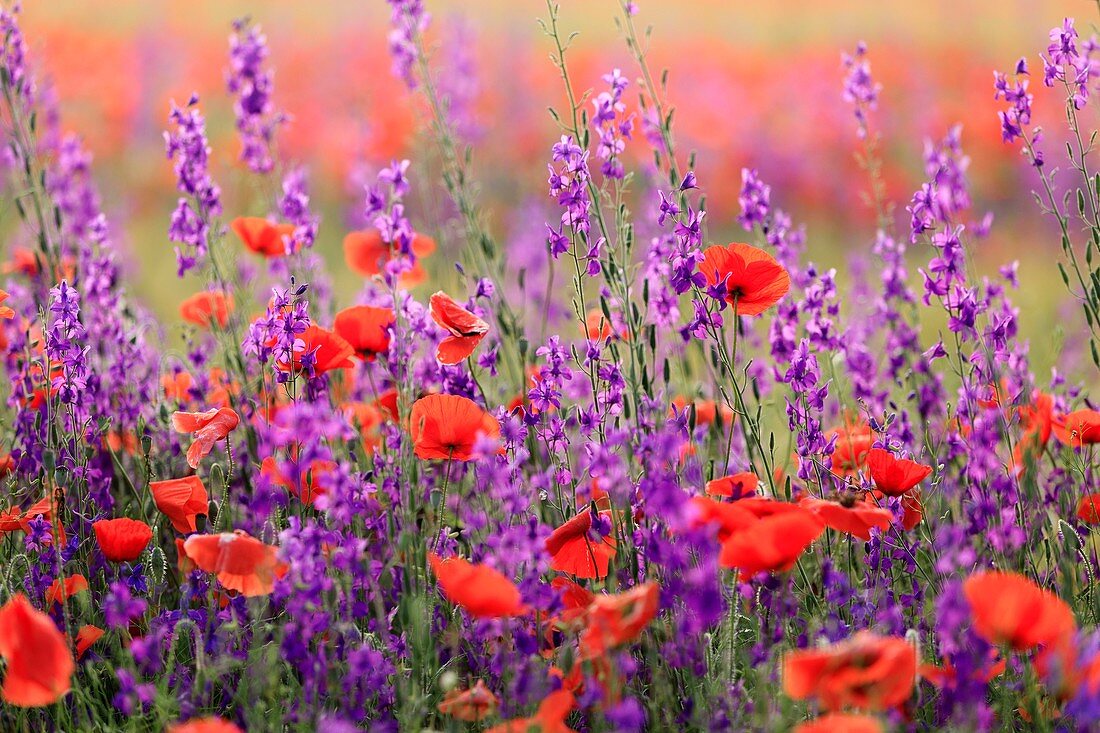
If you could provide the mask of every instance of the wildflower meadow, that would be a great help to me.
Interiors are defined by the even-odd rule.
[[[385,99],[361,119],[373,142],[312,106],[286,108],[278,91],[313,65],[267,41],[264,4],[218,31],[216,90],[155,99],[157,129],[125,122],[152,86],[125,72],[92,85],[118,124],[75,130],[62,101],[89,57],[65,44],[45,73],[28,6],[0,4],[0,357],[6,388],[0,409],[0,733],[94,731],[205,733],[780,731],[1100,731],[1100,165],[1097,161],[1100,4],[1080,1],[1056,28],[1035,21],[1027,45],[993,66],[957,62],[951,74],[984,76],[977,133],[957,119],[933,120],[934,135],[913,138],[878,70],[901,53],[873,38],[829,51],[832,74],[796,85],[783,73],[759,87],[821,109],[781,123],[829,151],[819,167],[788,157],[741,159],[769,111],[722,85],[722,55],[652,55],[666,29],[646,17],[659,0],[605,0],[614,17],[599,54],[578,55],[579,37],[556,2],[527,3],[544,86],[504,53],[487,69],[474,52],[495,42],[436,15],[432,0],[375,0],[389,22],[373,36],[374,61],[343,68]],[[172,183],[154,235],[128,227],[161,178]],[[148,286],[128,252],[163,252],[175,272]],[[141,182],[93,155],[88,136],[103,150],[139,150]],[[843,247],[820,251],[796,211],[842,230]],[[1008,161],[991,172],[971,165],[970,140]],[[1026,265],[998,257],[1003,239],[1026,248]],[[347,191],[344,207],[320,206],[318,192]],[[226,117],[233,132],[214,143],[210,119]],[[490,98],[484,78],[521,80]],[[137,293],[172,303],[167,317]],[[702,90],[683,113],[676,94]],[[939,110],[932,94],[906,107]],[[163,59],[148,42],[134,58]]]

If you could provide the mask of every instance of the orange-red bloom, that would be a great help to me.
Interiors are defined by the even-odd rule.
[[[237,725],[217,717],[207,717],[205,718],[193,718],[185,722],[177,723],[168,727],[166,733],[244,733]]]
[[[220,584],[228,590],[234,590],[247,597],[266,595],[272,592],[275,579],[284,575],[287,569],[277,558],[277,548],[266,544],[242,531],[230,533],[193,535],[184,541],[184,553],[201,570],[215,574]]]
[[[187,463],[192,468],[197,468],[202,458],[209,454],[216,442],[227,438],[228,434],[239,425],[239,417],[235,411],[227,407],[215,408],[202,412],[190,412],[176,411],[172,417],[173,427],[177,432],[194,434],[194,439],[187,453]]]
[[[11,307],[0,305],[0,319],[10,320],[14,318],[15,312]],[[0,290],[0,304],[1,304],[11,295],[4,290]]]
[[[196,518],[199,515],[206,515],[208,511],[209,499],[208,493],[199,476],[192,475],[181,478],[150,482],[149,486],[157,508],[168,517],[176,531],[185,534],[197,532]]]
[[[280,471],[277,463],[274,457],[268,455],[261,463],[261,473],[270,477],[273,483],[282,487],[306,504],[313,505],[318,497],[326,493],[327,489],[324,484],[325,475],[336,469],[336,462],[318,459],[311,461],[309,467],[298,467],[298,476],[289,476]]]
[[[1078,502],[1076,515],[1080,521],[1090,524],[1100,524],[1100,493],[1094,493],[1082,497]]]
[[[759,478],[751,472],[741,472],[709,481],[706,485],[706,493],[715,496],[728,497],[734,500],[755,496],[759,483]]]
[[[826,710],[836,710],[847,707],[865,710],[883,711],[901,705],[911,694],[916,683],[917,657],[914,647],[903,638],[878,636],[862,630],[850,639],[819,649],[805,649],[788,653],[783,659],[783,687],[787,695],[795,699],[816,698]]]
[[[381,274],[384,267],[394,255],[391,246],[383,240],[381,234],[375,229],[352,232],[346,235],[343,243],[346,262],[350,269],[364,277],[370,277]],[[418,284],[426,279],[426,274],[419,260],[435,251],[436,245],[432,237],[416,233],[410,246],[411,251],[416,259],[411,270],[404,272],[399,278],[399,283],[406,286],[412,286]]]
[[[438,710],[443,714],[465,722],[478,722],[485,719],[494,712],[499,702],[498,699],[480,678],[472,688],[463,690],[455,689],[450,690],[438,706]]]
[[[551,567],[558,571],[568,573],[580,578],[598,579],[607,576],[609,563],[616,553],[616,545],[614,537],[609,534],[597,540],[589,536],[592,525],[592,517],[589,509],[585,509],[556,529],[547,539],[545,545],[547,551],[551,556]]]
[[[906,493],[931,475],[933,468],[910,460],[897,458],[888,451],[880,448],[872,448],[867,452],[866,464],[877,488],[885,495],[895,497]]]
[[[195,294],[183,301],[180,306],[180,315],[183,320],[206,330],[215,324],[224,329],[234,308],[233,296],[220,291],[206,291]]]
[[[161,377],[161,383],[166,399],[181,403],[186,401],[189,397],[190,390],[193,383],[193,377],[189,372],[183,371],[172,374],[166,374]]]
[[[429,561],[444,596],[451,602],[463,608],[472,616],[480,618],[497,618],[519,616],[528,612],[522,601],[520,592],[516,585],[497,570],[486,565],[472,564],[464,559],[456,557],[442,559],[434,553],[430,553]]]
[[[85,576],[78,574],[66,576],[64,583],[59,579],[55,579],[48,588],[45,594],[45,600],[48,609],[55,604],[61,604],[74,595],[89,589],[89,585]]]
[[[575,731],[567,726],[564,721],[575,705],[574,695],[567,690],[561,689],[547,696],[540,704],[535,715],[529,718],[514,719],[492,727],[485,733],[529,733],[534,730],[540,733],[575,733]]]
[[[450,334],[438,345],[436,355],[440,363],[452,365],[459,363],[470,355],[488,332],[490,325],[460,305],[444,292],[438,291],[430,297],[430,309],[432,320]]]
[[[884,532],[893,522],[893,514],[887,509],[878,507],[866,501],[854,501],[848,506],[840,502],[824,500],[806,496],[798,504],[815,514],[830,528],[856,537],[865,541],[871,540],[870,529],[877,529]]]
[[[579,641],[582,658],[588,660],[603,656],[608,650],[637,639],[648,624],[656,615],[659,608],[659,587],[654,583],[648,582],[636,586],[628,591],[613,595],[597,595],[587,610],[587,625]]]
[[[793,733],[883,733],[884,729],[880,721],[873,717],[859,714],[831,713],[800,724],[793,729]]]
[[[388,351],[390,340],[390,329],[396,320],[393,309],[361,305],[347,308],[336,314],[334,322],[334,331],[350,345],[356,354],[365,359],[373,359],[379,354],[383,354]]]
[[[58,701],[70,690],[71,677],[75,669],[73,657],[65,638],[49,616],[34,609],[24,595],[16,593],[0,610],[0,656],[6,660],[7,667],[0,697],[9,704],[20,707],[36,707],[48,705]]]
[[[744,529],[733,533],[723,544],[719,556],[721,566],[740,570],[742,579],[748,579],[760,572],[785,572],[793,568],[799,557],[824,530],[823,522],[811,512],[803,508],[791,505],[791,509],[765,516]],[[757,500],[748,500],[746,504],[764,503]],[[775,505],[781,502],[767,502]]]
[[[836,440],[831,458],[833,471],[842,476],[852,476],[865,466],[874,438],[871,428],[867,425],[847,426],[835,428],[825,433],[826,440],[836,436]]]
[[[231,222],[230,226],[248,249],[253,252],[269,258],[284,256],[286,252],[286,245],[284,239],[292,236],[295,229],[294,225],[274,223],[260,217],[238,217]]]
[[[498,440],[500,433],[500,425],[496,418],[483,410],[474,402],[464,397],[453,395],[433,394],[419,399],[413,404],[410,415],[410,433],[413,440],[415,454],[422,459],[444,459],[466,461],[476,458],[475,446],[480,436]]]
[[[283,371],[299,371],[303,369],[303,355],[310,355],[310,360],[315,374],[319,375],[335,369],[350,368],[355,365],[351,358],[355,352],[351,344],[338,334],[316,325],[311,325],[296,338],[305,344],[302,350],[294,352],[291,365],[284,361],[276,361],[276,367]]]
[[[99,520],[93,523],[92,527],[101,550],[106,559],[113,562],[128,562],[138,558],[152,539],[152,532],[146,522],[123,517],[109,520]]]
[[[970,576],[964,583],[963,590],[970,605],[976,632],[989,643],[996,645],[1007,644],[1019,652],[1063,641],[1076,630],[1076,622],[1071,608],[1056,595],[1040,587],[1024,576],[1012,572],[994,571],[982,571]]]
[[[724,282],[726,287],[726,300],[735,307],[738,315],[747,316],[758,315],[774,305],[789,292],[790,284],[789,274],[772,256],[763,250],[744,243],[732,243],[727,246],[716,245],[706,248],[703,253],[703,260],[699,264],[699,270],[705,277],[708,288]]]
[[[1052,419],[1052,428],[1054,433],[1061,442],[1076,447],[1080,447],[1087,444],[1100,443],[1100,411],[1085,409],[1081,409]]]
[[[76,659],[81,659],[87,650],[104,635],[105,631],[103,629],[93,625],[84,625],[78,631],[75,639]]]

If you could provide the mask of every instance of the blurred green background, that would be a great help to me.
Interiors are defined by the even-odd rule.
[[[840,52],[866,40],[874,74],[885,87],[874,125],[883,134],[886,182],[904,225],[904,206],[924,175],[920,157],[924,138],[941,136],[956,120],[964,123],[964,144],[971,157],[976,220],[988,209],[997,215],[992,237],[976,249],[976,268],[991,276],[1008,260],[1021,259],[1021,290],[1014,294],[1040,379],[1055,362],[1063,331],[1072,343],[1084,332],[1080,314],[1068,301],[1053,262],[1060,254],[1056,238],[1029,198],[1033,181],[1014,151],[1001,143],[991,82],[993,68],[1008,69],[1024,54],[1037,70],[1049,29],[1075,14],[1082,29],[1099,16],[1093,0],[925,0],[916,3],[873,0],[770,0],[766,2],[640,0],[639,24],[653,26],[652,63],[670,71],[670,101],[676,108],[681,150],[698,150],[700,181],[709,195],[712,238],[738,238],[736,195],[742,166],[755,166],[772,185],[775,201],[809,227],[810,258],[839,269],[844,283],[854,261],[863,260],[875,278],[875,264],[868,256],[875,220],[860,198],[867,179],[852,160],[857,145],[851,111],[841,100]],[[51,1],[26,3],[23,24],[35,65],[49,77],[60,99],[64,127],[80,132],[95,153],[95,170],[122,244],[133,292],[166,321],[175,322],[178,303],[201,283],[177,280],[166,224],[176,197],[161,138],[171,97],[181,102],[197,90],[209,119],[217,179],[225,191],[227,216],[265,213],[255,185],[236,162],[231,103],[223,86],[231,20],[249,14],[267,33],[276,74],[275,102],[294,117],[280,143],[285,158],[305,162],[313,175],[314,203],[323,217],[318,246],[333,270],[339,301],[346,302],[361,283],[343,267],[339,242],[356,220],[362,177],[396,156],[413,158],[413,176],[433,171],[416,103],[392,74],[386,46],[389,10],[385,3],[200,0]],[[476,70],[476,110],[482,129],[475,142],[476,167],[493,228],[505,240],[517,235],[513,211],[528,201],[545,207],[545,162],[557,133],[545,107],[562,105],[562,87],[547,57],[551,46],[536,24],[546,5],[532,0],[429,0],[434,60],[443,75],[454,65],[454,53],[469,53]],[[610,0],[565,0],[561,26],[581,32],[570,52],[577,89],[599,88],[601,74],[617,66],[635,75],[614,21],[618,5]],[[456,243],[449,242],[442,223],[412,215],[417,228],[439,235],[445,247],[430,271],[445,278]],[[1037,115],[1057,123],[1060,102],[1037,91]],[[932,256],[925,247],[913,246],[914,266]],[[644,162],[644,142],[640,133],[632,145]]]

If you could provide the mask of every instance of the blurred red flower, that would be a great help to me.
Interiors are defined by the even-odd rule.
[[[972,575],[964,582],[963,591],[970,605],[975,630],[982,638],[994,645],[1007,644],[1019,652],[1063,641],[1076,631],[1076,623],[1073,612],[1067,604],[1053,593],[1040,587],[1029,579],[1017,573],[1001,571],[982,571]]]
[[[444,596],[451,602],[463,608],[472,616],[480,618],[496,618],[520,616],[528,611],[515,584],[494,568],[469,562],[457,557],[442,559],[433,552],[429,556],[429,562]]]
[[[483,720],[494,712],[499,702],[497,698],[485,684],[483,680],[479,679],[472,688],[463,690],[453,689],[448,692],[438,706],[438,710],[443,714],[465,722],[478,722]]]
[[[862,630],[850,639],[822,648],[793,651],[784,656],[782,668],[783,689],[793,699],[817,699],[826,710],[836,710],[846,707],[868,710],[883,711],[900,705],[911,695],[915,684],[917,668],[917,654],[913,646],[903,638],[879,636]]]
[[[637,639],[645,628],[656,615],[659,608],[659,588],[656,583],[648,582],[636,586],[625,592],[613,595],[597,595],[587,609],[585,629],[579,640],[581,657],[586,660],[597,658],[614,648]]]
[[[567,690],[562,689],[548,695],[540,704],[535,715],[529,718],[514,719],[492,727],[485,733],[529,733],[534,730],[540,733],[575,733],[575,731],[567,726],[564,721],[575,705],[574,695]]]
[[[6,703],[19,707],[38,707],[58,702],[70,689],[72,675],[75,669],[75,663],[66,639],[49,616],[34,609],[23,594],[15,594],[0,610],[0,656],[6,660],[6,671],[0,696]]]
[[[294,225],[274,223],[260,217],[238,217],[231,222],[230,227],[242,241],[246,248],[255,253],[269,258],[285,256],[286,252],[286,246],[283,240],[292,236],[295,229]]]
[[[877,529],[881,531],[888,529],[893,520],[893,514],[887,509],[875,506],[869,502],[854,500],[849,505],[840,502],[824,500],[813,497],[806,497],[800,500],[799,505],[809,510],[823,521],[827,527],[856,537],[865,541],[871,540],[870,529]]]
[[[199,292],[185,299],[180,306],[180,315],[183,320],[200,328],[209,329],[214,323],[222,328],[226,327],[230,315],[234,309],[234,301],[232,295],[218,290]]]
[[[1088,409],[1081,409],[1052,419],[1052,429],[1057,438],[1063,443],[1076,447],[1081,447],[1087,444],[1100,443],[1100,411]]]

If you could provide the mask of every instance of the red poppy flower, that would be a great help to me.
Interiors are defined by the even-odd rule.
[[[807,510],[792,505],[793,509],[766,516],[743,530],[734,533],[723,543],[719,556],[721,566],[740,570],[742,579],[746,580],[761,572],[785,572],[793,568],[799,557],[822,532],[825,527],[820,519]],[[747,504],[757,503],[752,499]]]
[[[304,503],[313,505],[318,497],[325,494],[327,490],[324,484],[325,475],[333,471],[336,467],[336,462],[325,460],[313,460],[305,470],[299,469],[297,477],[288,476],[281,471],[274,457],[268,456],[261,462],[261,473],[270,477],[273,483],[282,487]]]
[[[672,408],[670,412],[672,416],[681,415],[690,408],[694,411],[695,419],[695,425],[705,427],[715,422],[716,419],[720,419],[722,423],[732,422],[734,414],[726,405],[719,406],[714,400],[708,400],[698,399],[691,401],[682,396],[678,396],[672,399]]]
[[[1100,443],[1100,411],[1085,409],[1081,409],[1052,419],[1052,429],[1057,438],[1065,444],[1078,447],[1088,444]]]
[[[593,341],[609,339],[615,335],[624,340],[628,338],[628,331],[626,327],[610,319],[599,309],[592,309],[587,312],[582,330],[582,334],[589,340]]]
[[[0,656],[6,660],[7,667],[0,697],[9,704],[19,707],[36,707],[48,705],[58,701],[70,690],[71,677],[75,669],[73,657],[65,638],[49,616],[34,609],[23,594],[15,594],[0,610]]]
[[[399,422],[398,401],[398,395],[396,389],[391,388],[382,393],[376,400],[376,405],[394,422]]]
[[[17,506],[0,511],[0,533],[17,531],[30,532],[29,521],[40,515],[49,521],[51,517],[52,503],[50,499],[46,497],[33,504],[24,511]]]
[[[923,519],[923,505],[921,499],[921,492],[917,489],[901,497],[901,502],[903,513],[902,520],[902,526],[906,531],[910,531],[916,527]]]
[[[866,464],[877,488],[885,495],[895,497],[906,493],[931,475],[933,468],[910,460],[897,458],[888,451],[880,448],[872,448],[866,454]]]
[[[224,329],[234,308],[233,296],[220,291],[204,291],[191,296],[182,302],[180,306],[180,315],[183,320],[206,330],[215,324]]]
[[[1079,520],[1088,524],[1100,524],[1100,493],[1095,493],[1084,496],[1079,500],[1076,513]]]
[[[305,344],[302,350],[293,352],[292,366],[284,361],[276,361],[276,367],[282,371],[301,371],[303,367],[303,355],[310,355],[314,373],[319,375],[332,370],[355,367],[351,358],[355,352],[351,344],[336,333],[312,324],[296,338]]]
[[[709,481],[706,485],[706,493],[715,496],[728,497],[737,500],[755,495],[759,484],[759,478],[751,472],[741,472]]]
[[[432,394],[418,400],[412,406],[410,417],[410,433],[413,440],[415,455],[422,459],[444,459],[466,461],[476,459],[475,446],[480,436],[497,440],[500,435],[500,426],[496,418],[483,410],[474,402],[464,397],[454,395]]]
[[[963,590],[970,605],[975,629],[982,638],[994,645],[1008,644],[1017,651],[1024,651],[1064,640],[1076,630],[1076,622],[1071,608],[1056,595],[1040,587],[1024,576],[1012,572],[994,571],[982,571],[970,576],[964,583]]]
[[[87,650],[104,635],[105,631],[102,629],[93,625],[84,625],[79,629],[75,639],[76,659],[81,659]]]
[[[1053,408],[1053,396],[1036,390],[1033,396],[1032,404],[1019,407],[1019,412],[1023,434],[1021,439],[1029,448],[1040,450],[1046,445],[1052,432]]]
[[[527,611],[516,585],[496,569],[484,565],[472,564],[462,558],[452,557],[444,560],[434,553],[430,553],[429,561],[443,594],[450,602],[463,608],[472,616],[479,618],[500,618],[524,615]]]
[[[616,545],[614,537],[610,534],[599,539],[588,536],[592,526],[592,517],[589,509],[585,509],[556,529],[546,540],[545,547],[551,558],[551,568],[582,578],[598,579],[607,576],[609,563],[616,553]]]
[[[15,316],[15,312],[11,307],[0,305],[0,319],[12,320]],[[0,304],[1,304],[11,295],[4,290],[0,290]]]
[[[783,660],[783,688],[787,695],[798,700],[814,698],[827,710],[838,710],[845,707],[881,711],[896,707],[910,697],[915,684],[917,668],[917,656],[914,647],[903,638],[879,636],[863,631],[849,639],[824,648],[798,650],[788,653]]]
[[[691,498],[691,505],[693,510],[692,527],[700,527],[712,524],[718,524],[717,539],[723,542],[735,532],[746,529],[759,520],[758,516],[741,504],[748,502],[720,502],[707,497],[697,496]]]
[[[285,256],[286,252],[285,238],[291,237],[295,229],[294,225],[274,223],[260,217],[238,217],[231,222],[230,226],[248,249],[253,252],[269,258]]]
[[[870,529],[887,530],[893,521],[893,514],[888,510],[863,501],[854,501],[848,506],[840,502],[824,500],[806,496],[798,504],[816,515],[830,528],[856,537],[865,541],[870,541]]]
[[[360,305],[347,308],[336,314],[334,322],[334,331],[348,343],[359,356],[365,359],[371,359],[388,351],[390,340],[389,330],[396,320],[393,309]]]
[[[192,475],[181,478],[150,482],[149,486],[157,508],[168,517],[175,530],[183,534],[189,534],[197,531],[196,519],[197,515],[206,515],[208,511],[209,499],[208,493],[199,476]]]
[[[727,246],[716,245],[706,248],[703,253],[703,260],[699,264],[699,270],[705,277],[708,288],[724,282],[726,287],[726,300],[735,307],[739,316],[755,316],[770,308],[786,295],[790,287],[789,274],[772,256],[763,250],[744,243],[732,243]]]
[[[430,310],[433,321],[450,334],[438,345],[436,355],[440,363],[452,365],[460,362],[471,354],[488,332],[490,325],[460,305],[444,292],[438,291],[430,297]]]
[[[100,520],[93,523],[92,527],[101,550],[106,559],[113,562],[129,562],[138,558],[152,539],[152,532],[149,526],[141,521],[123,517],[109,520]]]
[[[33,251],[24,247],[13,247],[11,251],[11,258],[3,266],[2,271],[6,274],[21,274],[31,278],[36,277],[40,270],[37,257]]]
[[[231,431],[239,425],[239,417],[235,411],[226,407],[221,408],[213,408],[204,412],[190,412],[176,411],[172,417],[173,427],[177,432],[194,434],[194,439],[187,453],[187,462],[192,469],[197,468],[202,458],[209,454],[215,443],[226,438]]]
[[[186,401],[189,397],[190,391],[193,381],[192,375],[184,370],[173,374],[166,374],[161,377],[161,383],[166,399],[181,403]]]
[[[873,717],[859,714],[831,713],[800,724],[793,729],[793,733],[883,733],[884,729],[880,721]]]
[[[364,277],[370,277],[381,274],[385,266],[394,255],[393,248],[383,240],[380,233],[375,229],[352,232],[346,235],[343,243],[346,262],[350,269]],[[436,243],[432,238],[422,234],[415,234],[411,243],[410,249],[415,259],[412,269],[403,273],[398,280],[401,285],[412,286],[423,282],[427,275],[419,261],[435,251]]]
[[[479,679],[472,688],[463,690],[455,689],[450,690],[438,706],[438,710],[443,714],[465,722],[478,722],[490,716],[495,710],[499,702],[497,698],[485,684],[483,680]]]
[[[45,594],[46,607],[50,609],[53,605],[62,603],[76,594],[88,590],[89,586],[87,579],[83,575],[77,574],[66,576],[63,584],[60,578],[54,580],[48,588]]]
[[[628,591],[613,595],[597,595],[587,610],[587,625],[579,641],[582,659],[588,660],[603,656],[609,650],[637,639],[648,624],[656,615],[659,608],[659,587],[654,583],[648,582],[636,586]]]
[[[569,727],[564,722],[576,703],[574,697],[568,690],[560,689],[548,695],[540,704],[535,715],[529,718],[514,719],[492,727],[485,733],[529,733],[534,730],[540,733],[577,733]]]
[[[237,725],[217,717],[207,717],[205,718],[194,718],[168,727],[166,733],[244,733]]]
[[[831,458],[833,471],[842,476],[852,476],[862,469],[865,465],[874,440],[874,436],[869,426],[865,425],[854,426],[848,425],[829,430],[825,436],[827,440],[836,435],[836,440]]]
[[[277,548],[266,544],[242,531],[232,533],[193,535],[184,540],[184,553],[201,570],[215,574],[222,587],[236,591],[247,597],[266,595],[272,592],[275,579],[284,575],[288,568],[277,559]]]

